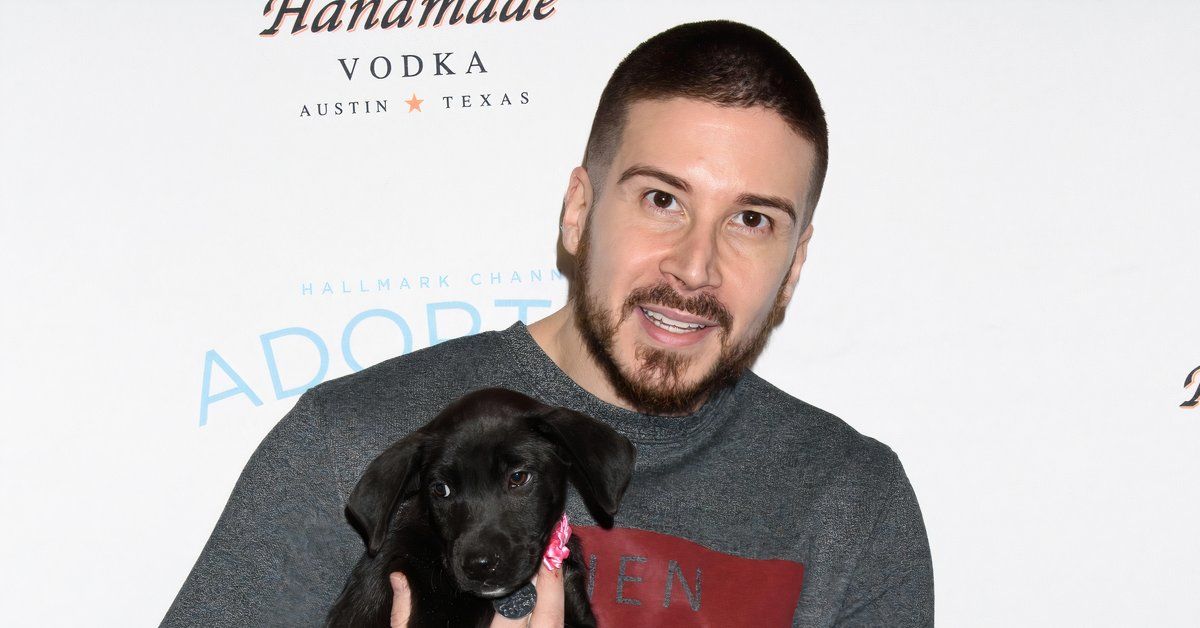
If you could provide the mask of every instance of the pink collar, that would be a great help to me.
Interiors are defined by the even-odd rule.
[[[565,512],[553,530],[549,544],[544,553],[543,562],[547,569],[552,571],[561,567],[563,560],[569,556],[570,552],[567,544],[571,535],[571,527]]]

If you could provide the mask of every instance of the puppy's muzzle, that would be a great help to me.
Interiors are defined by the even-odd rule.
[[[537,549],[524,543],[513,543],[491,535],[483,538],[475,537],[469,541],[460,541],[451,556],[453,572],[460,588],[481,597],[492,598],[505,595],[522,586],[536,572],[538,555]]]

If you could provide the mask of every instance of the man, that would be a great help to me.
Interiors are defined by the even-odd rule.
[[[316,387],[306,394],[255,451],[200,559],[164,621],[164,625],[311,625],[320,621],[364,547],[341,512],[349,491],[368,462],[387,445],[422,425],[448,402],[474,388],[502,386],[587,413],[616,427],[638,446],[638,466],[612,530],[597,529],[574,496],[567,509],[584,541],[592,604],[603,625],[684,625],[924,626],[933,624],[931,559],[919,508],[900,463],[889,448],[854,431],[839,419],[789,396],[747,371],[792,297],[803,264],[828,157],[824,114],[809,78],[784,48],[760,31],[725,21],[678,26],[643,43],[620,64],[602,95],[582,165],[571,172],[562,215],[562,245],[577,261],[567,306],[538,323],[451,341]],[[543,570],[533,625],[561,624],[561,582]],[[409,604],[403,574],[393,575],[395,625],[403,624]]]

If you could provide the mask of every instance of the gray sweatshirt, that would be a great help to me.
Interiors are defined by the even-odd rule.
[[[424,424],[452,400],[479,387],[501,386],[604,420],[633,441],[639,451],[635,473],[612,530],[598,529],[573,491],[567,509],[584,546],[591,602],[602,626],[698,625],[703,626],[932,626],[933,588],[929,548],[917,500],[898,458],[887,446],[860,434],[838,418],[786,394],[750,372],[685,418],[638,414],[603,402],[578,386],[536,344],[522,323],[504,330],[460,338],[390,360],[310,389],[262,442],[245,467],[210,538],[161,625],[166,626],[319,626],[365,546],[344,515],[346,498],[368,463],[390,444]]]

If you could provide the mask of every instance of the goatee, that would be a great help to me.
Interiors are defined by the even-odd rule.
[[[570,292],[574,321],[589,351],[605,373],[617,394],[639,412],[656,415],[681,415],[694,412],[714,393],[736,382],[762,351],[773,328],[782,321],[785,309],[783,284],[781,285],[767,320],[743,342],[731,347],[729,333],[733,321],[728,311],[716,297],[706,292],[686,299],[664,282],[633,290],[624,301],[618,316],[614,317],[609,309],[593,300],[588,289],[588,243],[590,234],[585,226],[578,251],[576,271],[570,286]],[[682,380],[694,358],[674,351],[638,344],[635,348],[634,363],[628,372],[616,363],[613,351],[617,329],[642,304],[656,304],[683,311],[717,322],[721,329],[715,331],[722,349],[717,360],[709,372],[690,384]]]

